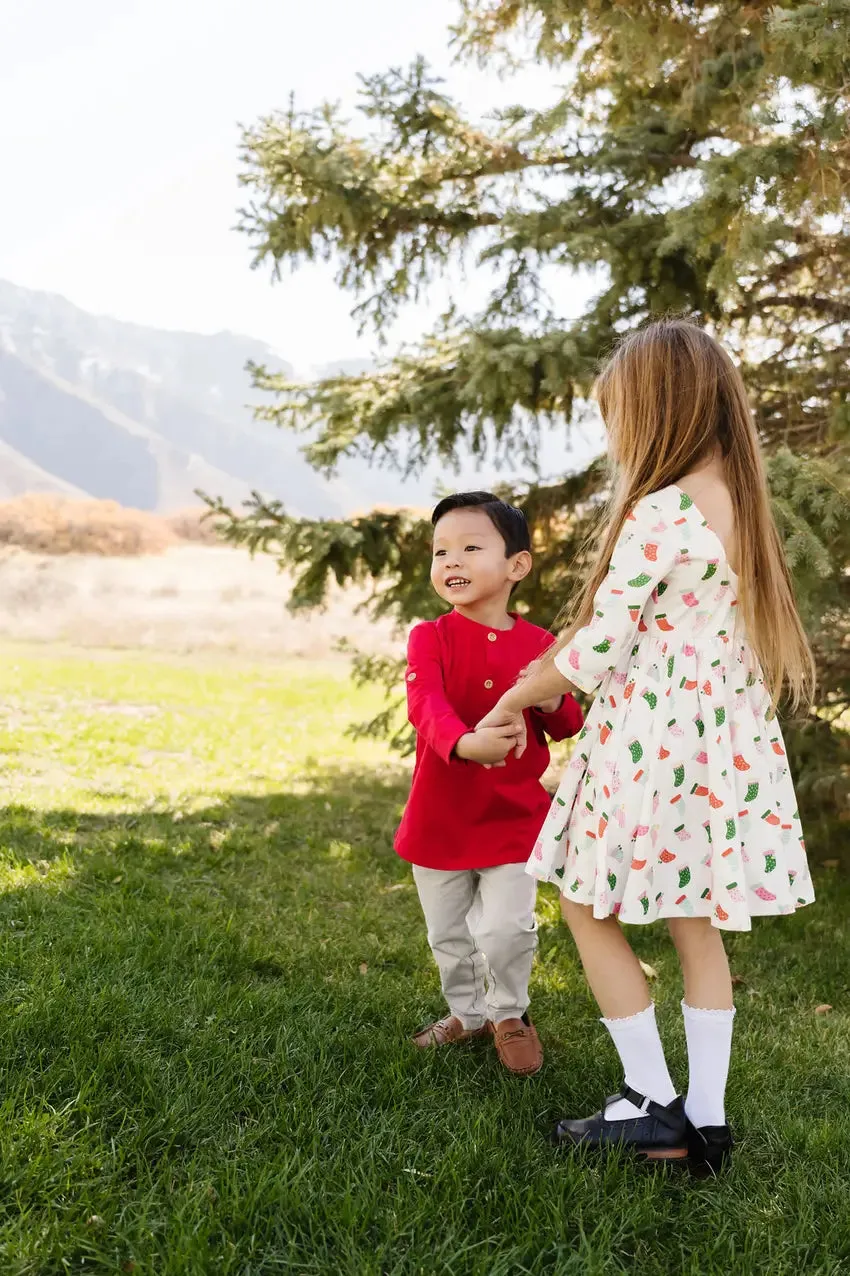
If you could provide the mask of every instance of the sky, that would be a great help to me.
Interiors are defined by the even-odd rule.
[[[290,94],[306,109],[329,97],[353,104],[359,72],[375,72],[425,54],[472,113],[514,99],[547,101],[553,88],[546,72],[536,69],[506,84],[494,74],[452,66],[446,29],[457,14],[456,0],[428,0],[414,5],[395,0],[85,0],[3,0],[3,32],[0,47],[0,171],[5,189],[0,204],[0,276],[22,286],[59,293],[85,310],[159,327],[205,332],[232,330],[263,339],[303,372],[324,361],[373,356],[375,338],[359,335],[349,313],[354,301],[335,286],[331,267],[310,265],[272,285],[268,269],[250,270],[250,241],[234,230],[241,193],[237,184],[239,127],[288,104]],[[393,342],[414,339],[430,325],[446,298],[440,290],[426,303],[408,312],[392,334]],[[466,304],[484,295],[484,279],[472,277],[463,284]]]

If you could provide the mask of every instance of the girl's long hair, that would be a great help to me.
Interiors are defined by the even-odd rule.
[[[592,618],[594,597],[607,573],[611,555],[629,511],[644,497],[674,483],[721,449],[734,512],[739,587],[738,603],[748,641],[755,653],[775,704],[785,691],[795,708],[810,700],[815,674],[812,654],[797,609],[791,579],[771,509],[761,448],[741,375],[720,343],[694,324],[677,318],[652,322],[621,340],[596,381],[596,397],[608,431],[616,477],[593,566],[576,601],[561,620],[567,627],[546,655],[549,660]]]

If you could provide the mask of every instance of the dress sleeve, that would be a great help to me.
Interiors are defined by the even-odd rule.
[[[445,690],[439,641],[432,625],[426,622],[415,627],[411,632],[408,641],[406,680],[408,719],[420,737],[447,763],[453,760],[453,751],[459,739],[472,729],[455,712],[447,697]]]
[[[626,648],[632,645],[638,632],[642,613],[653,591],[674,565],[678,553],[671,515],[664,512],[654,497],[644,497],[627,517],[613,552],[607,575],[595,595],[593,616],[590,622],[575,633],[570,644],[559,651],[555,657],[556,668],[572,683],[586,693],[592,693],[607,674],[616,668]]]

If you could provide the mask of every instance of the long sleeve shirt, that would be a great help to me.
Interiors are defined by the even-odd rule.
[[[453,611],[435,620],[417,625],[409,636],[406,681],[409,719],[416,731],[416,758],[410,795],[394,843],[399,856],[419,866],[450,870],[471,869],[521,862],[529,856],[551,801],[540,780],[550,763],[546,735],[557,741],[577,734],[582,724],[582,711],[572,696],[565,696],[557,711],[545,715],[534,709],[526,711],[529,744],[520,760],[510,753],[503,768],[488,768],[456,758],[455,746],[515,683],[521,671],[552,642],[551,634],[517,616],[511,630],[493,630]]]

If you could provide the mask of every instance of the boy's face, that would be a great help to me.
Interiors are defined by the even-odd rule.
[[[526,576],[531,568],[531,556],[526,550],[506,558],[505,541],[486,513],[472,506],[451,511],[440,519],[434,530],[431,580],[437,594],[451,605],[468,606],[503,594],[507,602],[512,585]]]

